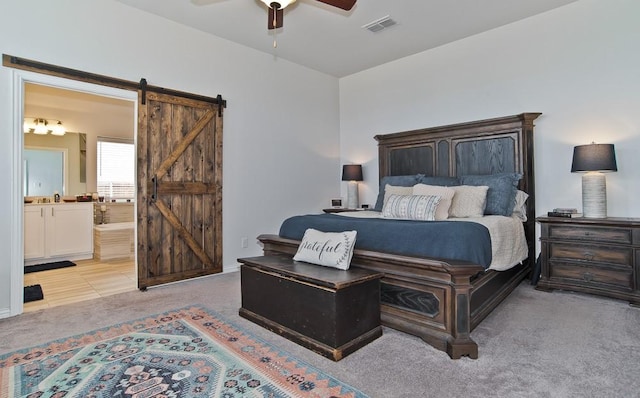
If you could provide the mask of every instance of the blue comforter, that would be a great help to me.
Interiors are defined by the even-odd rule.
[[[307,228],[311,228],[325,232],[337,232],[356,229],[357,233],[355,248],[361,249],[417,257],[464,260],[488,268],[492,260],[491,242],[489,232],[483,225],[471,222],[439,221],[420,221],[349,217],[332,214],[320,214],[316,215],[302,215],[289,218],[282,223],[279,234],[283,238],[301,240]]]

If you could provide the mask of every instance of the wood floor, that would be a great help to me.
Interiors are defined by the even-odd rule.
[[[82,260],[74,261],[77,265],[72,267],[29,273],[24,275],[24,286],[40,284],[43,290],[44,299],[24,304],[24,313],[52,307],[111,295],[137,289],[137,279],[134,259],[126,259],[124,260],[113,260],[101,262],[97,260]]]

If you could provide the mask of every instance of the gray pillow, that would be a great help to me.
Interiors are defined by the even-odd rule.
[[[379,188],[379,192],[376,203],[374,209],[378,211],[382,211],[383,204],[384,200],[384,190],[386,185],[397,186],[411,187],[419,183],[419,179],[425,176],[418,174],[416,175],[387,176],[381,178]]]
[[[515,199],[519,180],[523,177],[521,173],[503,173],[502,174],[484,175],[466,175],[459,178],[461,185],[482,186],[489,186],[487,194],[486,203],[484,215],[496,215],[511,216],[515,203]]]

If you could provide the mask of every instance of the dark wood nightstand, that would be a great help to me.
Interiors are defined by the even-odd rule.
[[[362,209],[357,209],[339,208],[326,208],[322,210],[325,213],[338,213],[342,212],[359,211],[364,210]]]
[[[628,301],[634,306],[640,306],[640,218],[580,218],[540,217],[536,219],[541,225],[541,276],[536,288],[545,291],[561,289],[601,295]]]

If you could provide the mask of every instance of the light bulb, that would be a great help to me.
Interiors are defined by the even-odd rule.
[[[54,135],[58,136],[62,136],[65,135],[66,131],[65,127],[62,125],[61,121],[58,121],[58,123],[52,126],[51,134]]]
[[[37,134],[41,135],[45,135],[48,133],[48,129],[46,125],[46,121],[43,119],[37,119],[35,122],[34,133]]]
[[[29,122],[25,119],[23,123],[23,132],[26,133],[30,133],[30,132],[33,127],[31,122]]]

